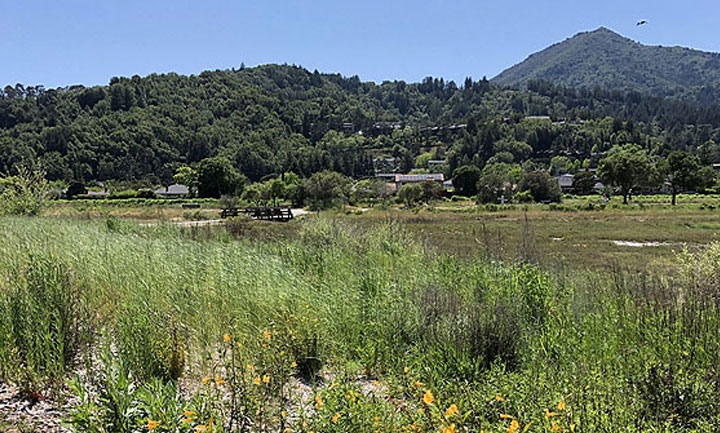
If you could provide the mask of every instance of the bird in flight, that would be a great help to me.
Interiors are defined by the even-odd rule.
[[[647,20],[641,20],[637,22],[636,26],[639,26],[647,24]]]

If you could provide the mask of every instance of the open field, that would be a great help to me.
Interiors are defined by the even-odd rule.
[[[717,302],[719,244],[677,257],[660,247],[630,248],[620,264],[636,259],[632,272],[606,267],[589,252],[614,239],[710,242],[714,212],[700,209],[610,209],[588,212],[565,212],[532,205],[526,212],[534,235],[509,236],[523,230],[525,209],[485,210],[464,207],[411,212],[395,210],[313,215],[285,224],[236,221],[227,226],[191,229],[165,224],[146,226],[115,217],[82,219],[65,217],[0,218],[0,377],[27,399],[57,401],[70,425],[79,432],[288,431],[296,432],[613,431],[713,431],[720,419],[716,395],[720,392],[720,306]],[[482,223],[488,232],[500,231],[508,246],[525,240],[524,254],[562,251],[556,243],[589,243],[572,250],[588,254],[567,268],[494,260],[492,248],[482,248]],[[671,272],[643,272],[642,261],[671,264]],[[0,415],[19,426],[16,415],[0,406]],[[595,271],[579,271],[585,262],[597,267]],[[557,233],[567,240],[542,240]],[[599,228],[580,232],[593,221]],[[610,242],[603,254],[614,256]]]
[[[547,267],[568,267],[578,269],[606,269],[618,266],[629,269],[663,268],[672,265],[675,253],[687,247],[691,249],[720,239],[720,196],[680,195],[678,206],[670,206],[670,196],[637,196],[633,205],[623,206],[617,198],[605,205],[598,197],[566,199],[561,205],[540,205],[476,206],[471,202],[442,202],[430,207],[407,210],[396,207],[384,207],[361,212],[349,207],[342,211],[329,213],[333,218],[363,227],[370,227],[393,221],[401,223],[406,230],[435,250],[467,258],[485,255],[503,259],[530,259]],[[131,219],[144,223],[163,221],[175,222],[216,219],[221,211],[217,203],[209,201],[199,209],[182,209],[179,204],[149,206],[105,203],[64,203],[54,206],[48,215],[88,219],[104,219],[107,215]],[[278,240],[296,238],[301,225],[296,221],[289,224],[255,223],[239,235]],[[594,210],[587,210],[589,202]]]

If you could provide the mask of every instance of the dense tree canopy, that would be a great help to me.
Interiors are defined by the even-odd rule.
[[[697,150],[704,165],[720,159],[720,109],[714,106],[701,106],[629,92],[566,88],[536,81],[526,90],[505,89],[483,80],[466,80],[462,87],[431,76],[414,85],[395,80],[377,84],[335,74],[323,74],[294,66],[268,65],[252,68],[207,72],[188,76],[173,74],[113,78],[107,86],[46,89],[41,86],[6,86],[0,93],[0,173],[14,173],[19,166],[44,170],[50,180],[80,181],[135,180],[170,184],[178,166],[196,167],[205,158],[223,157],[238,171],[254,182],[274,178],[289,170],[304,178],[323,170],[332,170],[357,179],[373,175],[373,158],[395,158],[388,168],[406,173],[418,163],[425,166],[431,154],[448,161],[442,168],[448,178],[459,166],[537,161],[546,167],[555,156],[555,171],[575,171],[580,167],[594,166],[615,144],[636,143],[650,154],[663,157],[673,150]]]

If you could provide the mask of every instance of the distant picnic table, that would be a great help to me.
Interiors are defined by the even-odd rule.
[[[293,215],[290,206],[278,206],[276,207],[231,207],[222,209],[221,214],[221,218],[226,218],[240,215],[241,213],[249,215],[252,218],[257,220],[286,221],[293,219]]]

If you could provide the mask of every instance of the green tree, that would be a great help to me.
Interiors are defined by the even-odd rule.
[[[279,179],[273,179],[267,182],[266,188],[269,199],[273,201],[273,205],[277,206],[278,199],[284,199],[287,189],[286,183]]]
[[[595,184],[597,183],[597,179],[595,175],[591,172],[587,171],[581,171],[573,176],[572,184],[572,188],[574,193],[580,195],[588,195],[593,193]]]
[[[264,191],[264,184],[260,183],[253,183],[244,188],[242,197],[245,201],[255,205],[259,206],[265,194]]]
[[[194,197],[197,193],[198,181],[198,175],[197,171],[192,168],[188,166],[181,166],[176,169],[173,179],[175,183],[184,185],[188,187],[189,191],[190,197]]]
[[[623,203],[627,205],[629,196],[634,189],[642,185],[648,181],[652,169],[649,159],[645,150],[639,146],[634,144],[627,144],[615,146],[609,151],[607,156],[600,161],[599,170],[600,179],[607,185],[611,185],[619,190],[623,198]]]
[[[445,190],[439,182],[430,180],[421,182],[422,193],[421,200],[426,203],[429,203],[430,201],[440,199],[443,195]]]
[[[672,205],[676,205],[676,197],[679,192],[695,189],[702,185],[703,180],[700,173],[701,164],[697,156],[684,151],[673,151],[668,156],[660,165],[660,171],[666,182],[670,185],[670,189],[672,197]]]
[[[214,157],[201,160],[197,167],[198,187],[198,192],[201,197],[209,197],[218,198],[223,195],[241,195],[245,181],[244,177],[235,170],[230,161],[222,157]]]
[[[423,197],[423,190],[422,186],[416,183],[410,183],[402,186],[398,191],[397,198],[408,207],[412,207],[421,201]]]
[[[454,171],[452,180],[455,191],[460,195],[468,197],[471,197],[477,194],[477,184],[482,172],[477,166],[471,165],[465,165],[460,167],[459,167]]]
[[[565,174],[574,172],[576,168],[576,164],[569,158],[565,156],[555,156],[551,158],[550,164],[551,174],[557,176]]]
[[[477,201],[484,203],[496,203],[500,201],[503,196],[507,200],[512,199],[514,186],[522,176],[522,169],[518,164],[498,163],[486,165],[483,169],[481,175],[477,183]]]
[[[546,172],[529,172],[531,173],[526,173],[518,185],[518,191],[527,191],[531,194],[535,201],[541,202],[544,201],[559,202],[561,198],[561,190],[556,179],[551,176]]]
[[[304,191],[308,200],[314,209],[325,209],[345,202],[348,198],[350,190],[350,182],[348,178],[336,172],[326,170],[313,174],[304,184]]]
[[[415,164],[414,164],[416,168],[428,168],[428,161],[432,159],[434,155],[430,152],[426,152],[419,155],[415,160]]]
[[[365,202],[366,203],[373,203],[379,200],[385,200],[390,194],[390,189],[387,184],[387,183],[379,179],[365,179],[357,182],[354,186],[352,192],[352,198],[354,202],[359,203]]]

